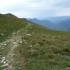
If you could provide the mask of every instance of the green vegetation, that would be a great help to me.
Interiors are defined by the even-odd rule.
[[[0,41],[3,41],[15,31],[15,32],[21,29],[22,29],[18,34],[17,35],[21,36],[22,42],[16,49],[15,47],[14,54],[15,52],[14,61],[13,67],[14,65],[15,69],[16,70],[70,70],[70,32],[66,32],[56,31],[49,30],[41,26],[37,25],[33,23],[31,23],[24,19],[20,19],[16,17],[14,18],[10,17],[6,15],[2,15],[1,17],[0,15],[0,20],[3,20],[1,21],[0,22],[0,32],[3,33],[5,33],[3,34],[7,36],[3,38],[3,37],[1,38],[0,36]],[[21,28],[25,28],[23,29]],[[7,49],[6,47],[5,49]],[[1,48],[0,50],[1,52]],[[2,70],[1,68],[0,70]]]
[[[44,28],[40,26],[34,25],[33,23],[33,25],[26,29],[21,32],[22,34],[23,39],[24,37],[23,42],[18,48],[19,51],[22,56],[25,57],[26,63],[26,70],[69,70],[70,68],[70,33],[66,32],[52,31]],[[27,36],[27,34],[29,34],[32,36]],[[26,30],[27,32],[25,35]]]
[[[21,30],[19,29],[24,28],[27,23],[25,19],[23,19],[23,20],[16,17],[12,15],[12,16],[8,14],[4,15],[0,14],[0,42],[1,42],[8,38],[9,35],[10,37],[10,35],[18,30]],[[4,36],[1,35],[2,33],[3,35]],[[7,15],[8,15],[8,16],[7,17]]]

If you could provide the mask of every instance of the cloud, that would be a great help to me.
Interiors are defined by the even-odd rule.
[[[41,17],[54,16],[70,15],[69,11],[70,13],[70,3],[69,5],[70,1],[70,0],[0,0],[0,12],[3,13],[9,13],[7,12],[12,13],[18,16],[19,17]]]
[[[23,4],[28,2],[32,0],[0,0],[0,6],[10,6],[19,4],[23,3]]]
[[[61,11],[57,11],[55,15],[58,16],[70,16],[70,8],[65,8],[63,9],[59,10]]]

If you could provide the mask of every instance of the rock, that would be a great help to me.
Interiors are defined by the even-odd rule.
[[[2,57],[3,60],[5,60],[5,57]]]
[[[2,57],[1,63],[4,63],[5,59],[5,57]]]
[[[10,65],[7,63],[1,66],[2,67],[6,67]]]
[[[5,42],[4,46],[8,45],[6,44]]]
[[[25,37],[20,37],[23,39],[25,39]]]
[[[16,44],[16,42],[13,42],[13,44]]]
[[[5,60],[3,63],[6,64]]]
[[[27,34],[27,36],[31,36],[31,34]]]
[[[4,34],[2,33],[0,33],[1,36],[4,36]]]
[[[22,44],[22,41],[18,42],[21,44]]]
[[[30,46],[30,48],[34,46],[30,45],[29,48]]]
[[[13,31],[13,35],[16,35],[15,31],[14,33]]]

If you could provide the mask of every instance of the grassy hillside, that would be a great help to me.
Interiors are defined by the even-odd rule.
[[[25,39],[22,39],[23,42],[17,49],[23,58],[24,57],[25,57],[26,65],[26,70],[69,70],[70,68],[70,33],[65,32],[61,32],[48,30],[42,27],[35,25],[33,25],[29,27],[21,32],[22,33],[22,37]],[[29,36],[27,35],[30,34]]]
[[[8,58],[7,56],[8,59],[10,59],[9,57],[14,58],[12,59],[15,60],[11,63],[9,64],[12,64],[13,68],[10,70],[70,70],[70,32],[65,32],[55,31],[49,30],[41,26],[34,24],[30,23],[24,19],[20,19],[16,17],[17,18],[10,17],[6,15],[0,15],[0,32],[4,34],[3,38],[1,35],[0,40],[0,42],[3,41],[14,32],[17,33],[15,32],[19,31],[13,38],[12,36],[12,41],[8,40],[11,42],[3,49],[0,48],[0,52],[3,52],[2,53],[2,54],[0,53],[1,56],[0,56],[1,58],[6,56],[9,53],[13,53],[15,54],[11,57],[10,54]],[[10,50],[10,46],[11,48],[15,45],[17,47],[13,49],[15,50],[14,51]],[[4,68],[8,68],[6,67],[2,68],[0,63],[0,70],[3,70]],[[10,69],[5,69],[8,70]],[[14,43],[13,41],[14,39]],[[14,44],[16,43],[16,45]]]
[[[0,42],[3,41],[10,35],[14,32],[15,32],[20,29],[24,27],[25,27],[26,23],[27,23],[25,19],[23,19],[23,20],[18,18],[11,14],[4,14],[6,15],[0,14]],[[2,37],[2,35],[3,35],[3,36]]]

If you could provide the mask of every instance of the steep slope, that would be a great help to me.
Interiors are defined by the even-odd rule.
[[[5,38],[1,41],[0,46],[0,70],[69,70],[70,68],[70,32],[65,32],[57,31],[49,30],[43,27],[33,23],[28,22],[26,19],[20,19],[16,17],[15,19],[4,15],[0,15],[2,16],[0,19],[2,19],[2,22],[4,22],[4,23],[1,23],[0,21],[1,29],[2,30],[1,33],[5,28],[7,34],[6,38],[4,37]],[[7,27],[5,27],[1,24],[5,24],[5,25]],[[10,27],[10,24],[14,24],[16,25],[11,25]],[[6,25],[5,23],[6,22],[7,22]],[[2,34],[1,36],[3,36]],[[12,30],[9,30],[10,29]]]
[[[23,20],[18,18],[14,16],[11,17],[11,14],[9,17],[7,13],[7,15],[0,14],[0,42],[5,40],[5,38],[6,38],[10,35],[14,33],[12,32],[15,32],[20,29],[24,27],[25,27],[25,26],[27,22],[24,18]]]
[[[70,31],[70,20],[65,20],[67,21],[63,21],[58,24],[53,28],[55,29],[65,31]]]
[[[50,20],[40,20],[35,18],[33,19],[27,19],[30,21],[43,26],[48,28],[49,29],[53,29],[54,25]]]
[[[27,19],[30,21],[43,26],[48,28],[49,29],[62,31],[70,31],[70,16],[64,16],[62,17],[50,17],[46,19],[48,20],[36,19],[37,18],[31,19]]]
[[[70,40],[70,32],[65,32],[55,31],[49,30],[37,25],[33,24],[31,25],[20,32],[19,35],[22,35],[22,44],[17,48],[17,52],[19,52],[21,56],[21,57],[25,57],[26,66],[26,70],[66,70],[70,69],[70,42],[69,44]],[[14,57],[16,58],[19,56]],[[19,64],[15,65],[18,66],[18,65]],[[18,70],[18,67],[17,68]]]

